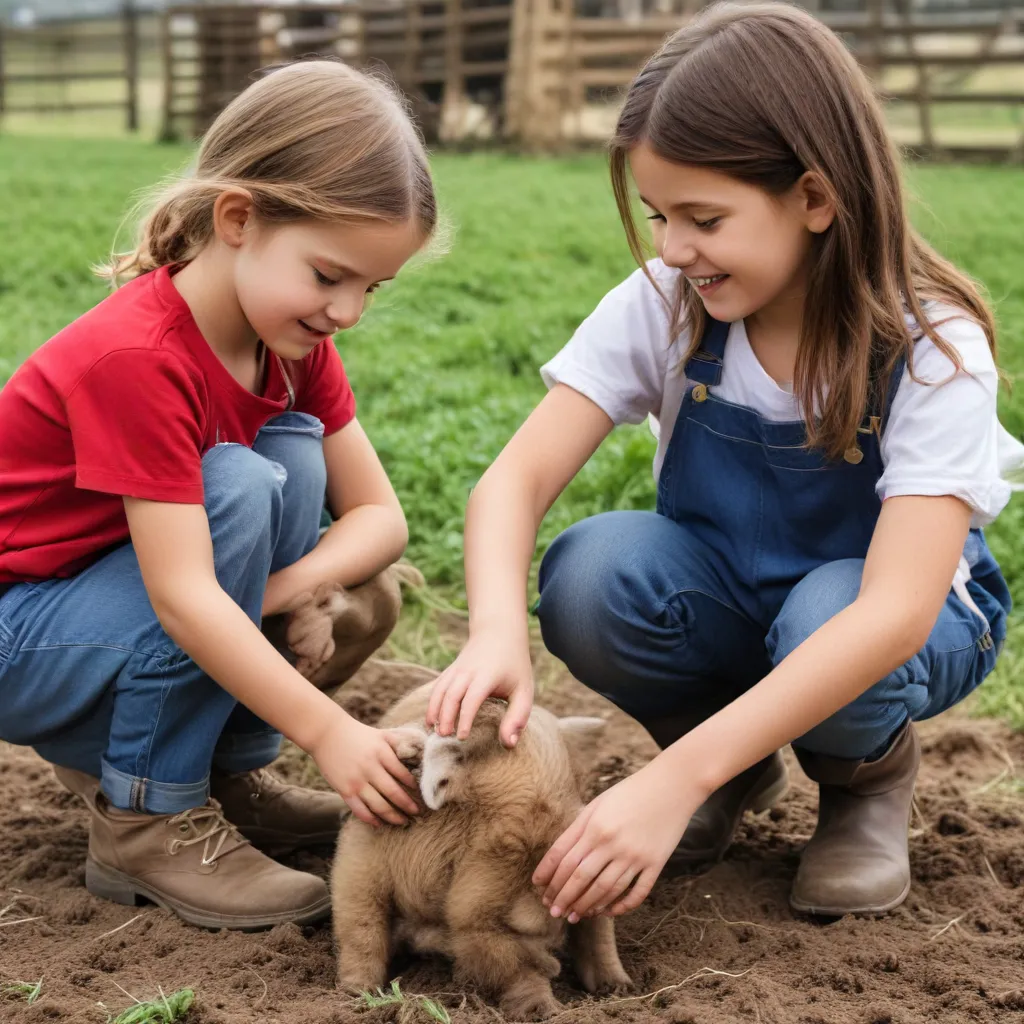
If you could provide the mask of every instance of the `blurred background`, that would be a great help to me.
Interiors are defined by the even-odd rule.
[[[33,349],[105,295],[90,267],[131,238],[131,206],[149,186],[188,167],[195,138],[260,68],[311,54],[327,54],[390,74],[405,92],[431,147],[438,188],[455,237],[450,253],[411,268],[381,293],[359,327],[337,338],[359,401],[359,413],[399,490],[411,527],[410,557],[425,572],[430,586],[413,598],[392,649],[400,656],[439,665],[450,659],[463,634],[462,517],[469,490],[543,393],[538,371],[605,293],[633,269],[615,211],[600,145],[611,129],[624,87],[664,36],[705,5],[699,0],[372,0],[368,2],[184,3],[149,0],[0,0],[0,385]],[[914,222],[934,243],[986,286],[1000,322],[1000,361],[1011,378],[1024,362],[1024,0],[809,0],[804,5],[839,33],[883,94],[893,134],[905,151]],[[617,430],[556,504],[544,525],[539,552],[569,522],[604,509],[653,506],[653,439],[645,426]],[[1024,649],[1024,618],[1017,613],[998,677],[980,690],[979,707],[1024,726],[1024,705],[1016,667]],[[988,534],[1019,602],[1024,598],[1023,507],[1017,497]],[[1024,429],[1024,399],[1007,389],[1000,398],[1003,422],[1019,437]]]
[[[254,69],[309,54],[331,54],[357,65],[385,67],[409,95],[429,138],[451,142],[502,140],[533,148],[599,141],[613,123],[618,96],[640,63],[679,22],[706,5],[700,0],[394,0],[250,3],[245,0],[181,3],[170,0],[0,0],[0,110],[8,129],[94,133],[120,128],[163,138],[187,138],[200,133],[219,109],[245,85]],[[804,4],[841,35],[889,99],[892,126],[900,142],[925,155],[993,156],[1022,152],[1024,129],[1024,5],[1018,0],[821,0]]]

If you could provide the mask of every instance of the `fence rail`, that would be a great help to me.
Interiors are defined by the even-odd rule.
[[[262,68],[310,54],[328,55],[361,67],[385,67],[408,96],[429,137],[442,140],[503,139],[536,149],[585,143],[607,135],[623,89],[666,36],[705,5],[705,0],[354,0],[350,3],[172,3],[158,20],[147,16],[148,33],[141,34],[132,1],[124,0],[117,18],[90,23],[62,20],[27,28],[0,28],[0,113],[78,111],[122,108],[127,126],[138,126],[140,64],[159,76],[160,130],[166,136],[195,136]],[[802,0],[838,34],[874,80],[901,142],[930,155],[1002,154],[1024,160],[1024,0],[918,4],[910,0],[861,0],[858,10],[833,0]]]
[[[101,19],[57,19],[36,25],[0,24],[0,115],[93,112],[97,110],[123,110],[125,129],[137,132],[139,125],[140,18],[133,2],[126,0],[120,4],[117,16]]]

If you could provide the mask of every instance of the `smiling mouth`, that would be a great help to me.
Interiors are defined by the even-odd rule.
[[[327,336],[330,332],[323,331],[312,327],[304,321],[300,319],[298,322],[307,332],[319,336]]]
[[[708,277],[693,277],[688,279],[696,286],[701,289],[709,287],[726,279],[730,275],[724,274],[719,274]]]

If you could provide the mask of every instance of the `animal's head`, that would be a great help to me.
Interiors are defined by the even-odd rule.
[[[426,736],[419,776],[421,795],[427,807],[436,810],[446,805],[471,799],[473,784],[487,778],[493,787],[496,771],[511,779],[525,760],[543,758],[546,764],[554,746],[563,749],[575,776],[583,775],[592,760],[598,737],[602,734],[606,724],[603,719],[578,717],[558,718],[541,709],[535,709],[520,742],[514,750],[506,749],[499,738],[499,726],[507,705],[495,699],[489,699],[482,705],[467,739],[460,740],[454,736],[443,737],[433,732]]]

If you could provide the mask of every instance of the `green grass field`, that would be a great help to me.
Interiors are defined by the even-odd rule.
[[[387,466],[407,512],[411,530],[410,556],[442,597],[461,605],[461,534],[464,505],[471,487],[543,393],[537,368],[561,346],[602,295],[632,269],[601,158],[535,159],[482,155],[437,157],[435,164],[441,198],[456,230],[454,246],[447,256],[409,269],[381,293],[362,323],[339,344],[359,400],[359,414]],[[78,140],[0,136],[0,240],[0,384],[43,341],[105,295],[88,267],[105,256],[134,193],[187,164],[189,149],[122,140]],[[987,285],[1001,322],[1001,364],[1012,377],[1024,371],[1024,175],[1018,169],[926,167],[911,171],[915,221],[935,245]],[[555,505],[542,530],[541,547],[572,521],[604,509],[651,506],[653,440],[645,427],[617,430]],[[978,706],[1024,726],[1024,692],[1016,681],[1018,660],[1024,657],[1023,615],[1016,620],[999,675],[982,688]],[[1024,502],[1016,498],[988,534],[1018,600],[1024,607]],[[1024,396],[1007,390],[1001,398],[1002,421],[1017,436],[1024,434]],[[425,644],[426,656],[435,662],[446,656],[443,647]]]

